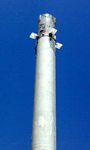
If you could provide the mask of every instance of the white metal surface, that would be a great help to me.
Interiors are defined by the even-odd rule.
[[[55,43],[56,39],[56,35],[54,34],[58,31],[55,28],[55,26],[56,18],[49,14],[39,15],[38,26],[38,35],[33,33],[29,37],[34,39],[37,38],[37,42],[35,50],[36,52],[36,68],[35,73],[34,100],[33,116],[32,133],[31,150],[56,150],[56,91],[55,68],[56,70],[55,63],[55,47],[58,48],[59,48],[63,45],[59,43]]]
[[[60,49],[63,45],[64,44],[56,43],[55,44],[55,48],[56,48]]]
[[[39,36],[38,35],[32,32],[29,37],[33,39],[35,39]]]
[[[49,32],[49,33],[56,34],[57,30],[55,28],[51,28]]]
[[[50,42],[50,38],[48,37],[43,37],[39,39],[37,47],[36,67],[35,81],[35,85],[34,102],[33,121],[32,140],[32,145],[31,149],[34,150],[55,150],[56,148],[56,107],[55,84],[55,55],[54,48],[56,47],[51,48]]]

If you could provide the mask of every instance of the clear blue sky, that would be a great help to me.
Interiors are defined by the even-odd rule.
[[[49,13],[53,15],[57,20],[56,24],[57,34],[57,41],[63,44],[63,46],[60,50],[56,50],[56,82],[57,92],[56,90],[57,98],[57,150],[90,150],[90,0],[41,0],[21,0],[1,0],[0,3],[0,150],[30,150],[31,141],[32,121],[33,106],[34,88],[35,64],[35,54],[34,49],[36,41],[28,38],[31,32],[37,32],[37,23],[39,15],[45,13]]]

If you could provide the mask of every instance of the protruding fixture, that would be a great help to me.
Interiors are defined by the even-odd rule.
[[[32,32],[29,37],[33,39],[35,39],[39,36],[38,35]]]
[[[57,31],[55,28],[51,28],[49,32],[49,33],[53,33],[51,34],[55,35]]]
[[[63,45],[64,44],[56,43],[55,44],[55,48],[60,49]]]

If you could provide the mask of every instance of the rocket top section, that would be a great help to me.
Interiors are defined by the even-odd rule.
[[[36,34],[32,32],[29,37],[33,39],[37,39],[37,43],[36,46],[37,48],[38,41],[41,37],[45,36],[49,37],[50,41],[52,40],[56,41],[56,35],[55,35],[57,31],[55,28],[56,18],[54,18],[51,14],[45,13],[47,14],[40,15],[38,21],[38,29],[37,34]],[[62,44],[58,43],[55,42],[55,47],[59,49],[62,47]]]
[[[44,35],[49,36],[50,33],[52,32],[53,36],[56,32],[55,25],[56,21],[56,17],[55,19],[51,14],[42,14],[44,15],[40,15],[38,21],[38,29],[37,33],[39,37],[46,36]],[[54,30],[52,30],[52,29],[53,29]]]
[[[56,35],[55,35],[57,31],[55,28],[56,18],[55,18],[50,14],[42,14],[44,15],[40,15],[38,21],[38,29],[37,34],[36,34],[32,32],[29,37],[33,39],[37,39],[37,43],[36,46],[37,48],[38,41],[41,37],[46,36],[48,36],[51,42],[51,40],[57,41],[56,40]],[[62,44],[58,43],[55,42],[55,47],[59,49],[62,47]]]

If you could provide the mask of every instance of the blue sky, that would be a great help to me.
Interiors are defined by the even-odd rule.
[[[36,41],[28,38],[31,32],[37,32],[37,24],[38,18],[40,14],[49,13],[56,17],[56,29],[58,30],[57,35],[57,41],[63,44],[63,46],[60,50],[56,49],[56,84],[57,92],[56,90],[57,100],[57,150],[90,150],[90,0],[52,0],[54,1],[48,0],[41,1],[31,0],[21,0],[23,1],[15,0],[1,0],[0,3],[0,150],[30,150],[31,141],[32,121],[33,106],[34,88],[35,64],[35,54],[34,49]]]

